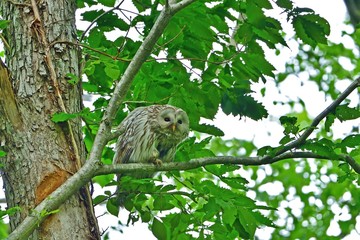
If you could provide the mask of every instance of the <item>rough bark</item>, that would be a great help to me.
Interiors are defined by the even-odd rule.
[[[8,207],[20,206],[21,211],[10,217],[10,226],[13,231],[32,211],[40,202],[61,185],[72,175],[77,171],[85,158],[85,150],[82,143],[81,124],[80,118],[67,123],[57,124],[51,121],[51,115],[58,112],[67,112],[72,113],[81,111],[81,89],[79,84],[72,84],[68,82],[67,74],[79,75],[79,50],[74,46],[58,44],[51,45],[52,41],[60,40],[76,42],[75,14],[76,4],[75,0],[51,1],[22,1],[13,2],[0,0],[0,10],[3,18],[10,21],[10,25],[4,33],[9,48],[6,49],[6,63],[8,70],[1,64],[0,69],[0,143],[7,155],[2,161],[3,166],[2,173]],[[52,215],[45,220],[31,236],[32,239],[99,239],[98,229],[88,189],[82,188],[79,193],[72,196],[60,207],[58,213]]]

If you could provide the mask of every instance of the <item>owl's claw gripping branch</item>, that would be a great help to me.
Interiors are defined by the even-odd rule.
[[[153,164],[157,166],[161,166],[163,162],[161,162],[163,161],[159,159],[155,159],[153,162]]]

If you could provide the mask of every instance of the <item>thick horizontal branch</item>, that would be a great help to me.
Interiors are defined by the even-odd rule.
[[[288,152],[272,158],[246,157],[221,156],[215,157],[209,157],[203,158],[193,159],[187,162],[177,162],[165,163],[160,166],[158,166],[151,164],[127,164],[105,165],[96,171],[94,175],[101,175],[113,173],[118,173],[151,172],[155,172],[177,170],[186,170],[193,169],[209,165],[218,164],[232,164],[248,166],[254,166],[265,165],[277,162],[282,160],[300,158],[307,158],[322,159],[331,160],[327,157],[316,154],[309,152]],[[349,157],[340,156],[338,161],[344,161],[349,163],[358,174],[360,174],[360,165],[353,161],[349,161]]]

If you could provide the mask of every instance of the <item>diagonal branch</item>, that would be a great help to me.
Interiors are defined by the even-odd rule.
[[[335,100],[323,111],[317,116],[315,118],[309,128],[297,139],[289,143],[276,153],[275,156],[277,156],[292,149],[294,149],[298,147],[303,144],[310,135],[316,128],[317,126],[320,122],[322,120],[333,111],[338,107],[343,100],[350,95],[350,93],[360,86],[360,77],[358,77],[358,78],[354,80],[340,96]]]

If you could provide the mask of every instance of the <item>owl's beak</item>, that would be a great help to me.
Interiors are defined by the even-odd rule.
[[[172,126],[172,130],[175,131],[176,127],[176,124],[173,124]]]

